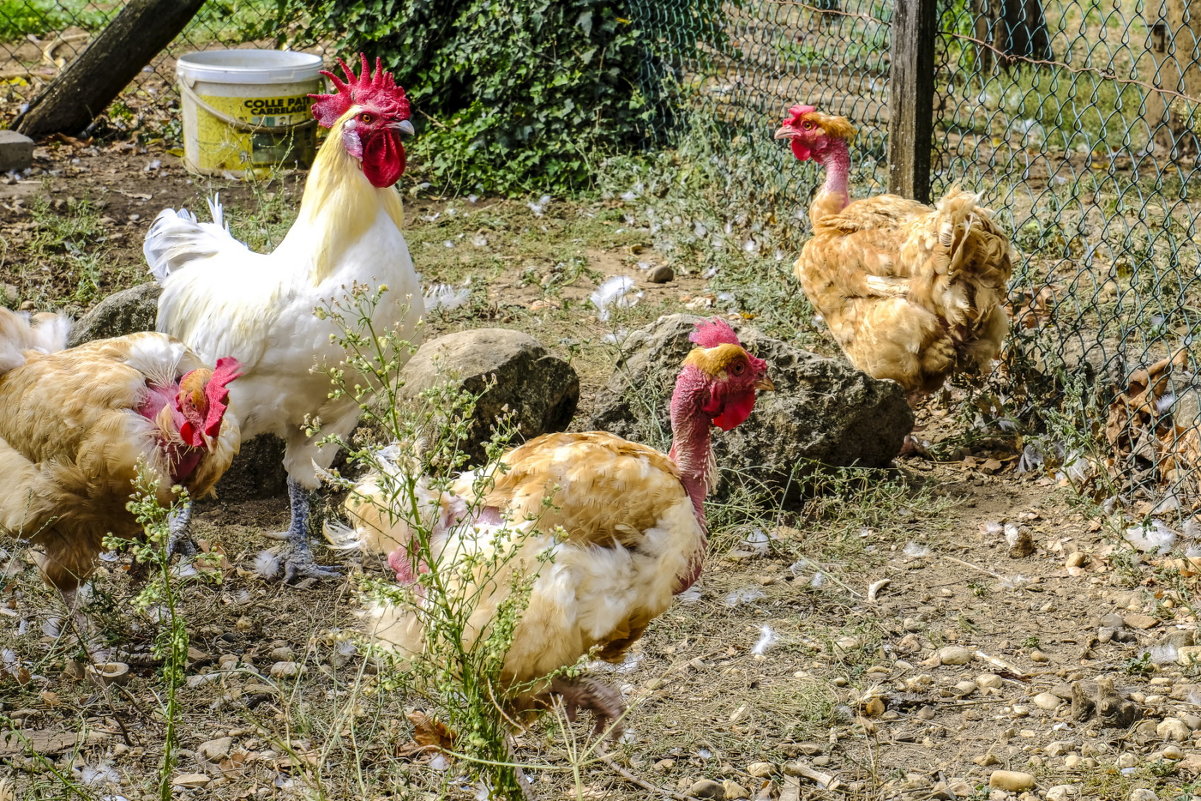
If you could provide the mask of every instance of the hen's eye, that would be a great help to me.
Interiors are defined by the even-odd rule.
[[[369,124],[373,122],[375,118],[370,112],[364,112],[359,115],[359,121],[365,124]]]
[[[815,125],[810,121],[805,121],[802,125],[803,130],[811,130]]]
[[[745,372],[746,366],[744,363],[740,362],[735,364],[732,368],[732,372],[736,375],[741,375]]]

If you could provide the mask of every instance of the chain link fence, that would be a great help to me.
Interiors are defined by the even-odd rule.
[[[124,3],[113,0],[0,0],[0,127],[8,127],[34,97],[59,74],[62,68],[86,48],[91,39],[119,12]],[[278,0],[208,0],[181,34],[140,73],[108,111],[105,121],[118,130],[136,130],[145,126],[144,114],[161,115],[157,122],[168,127],[177,116],[174,103],[150,102],[137,103],[125,102],[132,96],[156,101],[164,96],[177,101],[174,72],[176,57],[193,51],[258,45],[272,47],[280,34],[281,4]]]
[[[934,187],[940,192],[956,182],[976,189],[1004,220],[1022,257],[1010,291],[1014,323],[1006,366],[1011,383],[1023,389],[1030,403],[1044,406],[1065,396],[1074,404],[1081,441],[1053,443],[1061,453],[1030,452],[1033,461],[1052,454],[1081,471],[1104,471],[1119,493],[1144,514],[1193,513],[1201,506],[1201,440],[1198,427],[1198,385],[1190,351],[1201,322],[1201,207],[1193,182],[1197,165],[1197,103],[1201,96],[1201,3],[1185,0],[1104,3],[1068,0],[1027,3],[1017,22],[985,0],[954,0],[941,16],[938,58]],[[1004,46],[1016,32],[1027,40],[1014,56]],[[1081,459],[1091,447],[1095,457],[1091,466]]]
[[[931,184],[936,198],[955,184],[979,193],[1011,232],[1019,257],[1010,295],[1013,326],[1003,365],[989,387],[992,415],[1003,427],[1011,417],[1024,424],[1022,467],[1056,465],[1065,475],[1124,501],[1138,513],[1180,519],[1201,510],[1201,446],[1198,389],[1192,344],[1201,324],[1201,208],[1194,182],[1201,125],[1201,1],[1190,0],[938,0]],[[763,145],[788,106],[801,101],[850,118],[860,131],[853,150],[855,195],[886,192],[892,3],[875,0],[746,0],[725,5],[725,44],[678,64],[691,101],[729,126],[726,144],[772,159]],[[753,217],[778,216],[777,245],[789,251],[809,236],[804,212],[821,172],[788,164],[776,154],[773,171],[757,174],[754,188],[731,181],[723,201]],[[667,53],[681,48],[668,37],[659,43]]]

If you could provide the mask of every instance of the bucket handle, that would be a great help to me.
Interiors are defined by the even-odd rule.
[[[241,120],[222,112],[203,101],[186,81],[180,80],[179,85],[182,93],[198,106],[211,115],[238,131],[253,133],[264,132],[281,133],[315,125],[317,120],[312,118],[282,126],[270,126],[258,125]]]

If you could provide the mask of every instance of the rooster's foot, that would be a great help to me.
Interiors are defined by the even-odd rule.
[[[291,584],[304,579],[321,579],[338,578],[342,576],[341,571],[336,568],[317,564],[306,542],[304,547],[289,547],[282,556],[283,582]]]
[[[300,483],[289,477],[287,482],[291,514],[291,522],[283,537],[290,543],[282,557],[284,583],[292,583],[304,579],[324,579],[341,577],[341,572],[334,568],[316,564],[308,539],[308,526],[311,504],[309,492]]]
[[[557,677],[552,682],[549,692],[559,696],[562,700],[568,720],[574,722],[580,708],[592,711],[595,721],[593,734],[605,733],[608,738],[615,740],[621,736],[623,730],[620,721],[625,712],[624,700],[618,691],[599,681],[592,679],[572,679]]]

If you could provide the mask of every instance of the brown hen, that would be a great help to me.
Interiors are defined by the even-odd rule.
[[[1009,326],[1003,303],[1013,267],[1010,246],[1004,232],[973,194],[953,188],[932,207],[891,194],[851,201],[848,190],[850,163],[848,143],[856,131],[845,118],[830,116],[801,105],[794,106],[774,138],[788,138],[797,160],[815,160],[826,168],[826,181],[808,208],[813,231],[794,267],[794,274],[851,363],[875,378],[896,380],[913,399],[939,389],[950,375],[961,372],[979,374],[990,371]]]
[[[422,575],[432,571],[452,591],[471,599],[471,614],[463,637],[468,648],[495,622],[499,606],[511,595],[513,575],[536,575],[522,616],[514,631],[500,677],[508,692],[508,708],[521,712],[561,696],[571,713],[576,706],[594,711],[599,730],[622,715],[621,695],[596,681],[546,677],[591,652],[598,658],[619,663],[648,626],[700,573],[707,536],[702,501],[714,476],[710,439],[713,426],[729,431],[752,413],[757,391],[772,389],[765,362],[744,351],[730,326],[717,318],[699,325],[691,340],[698,345],[684,361],[671,402],[673,444],[669,454],[602,432],[546,434],[512,450],[479,471],[462,474],[442,491],[434,491],[426,478],[415,486],[434,564],[419,560],[414,522],[396,514],[389,500],[408,480],[398,465],[367,477],[355,487],[346,507],[360,546],[386,555],[398,581],[422,593]],[[373,635],[402,655],[418,654],[424,649],[423,616],[411,608],[392,605],[377,609]],[[498,568],[490,567],[518,532],[520,547]]]

